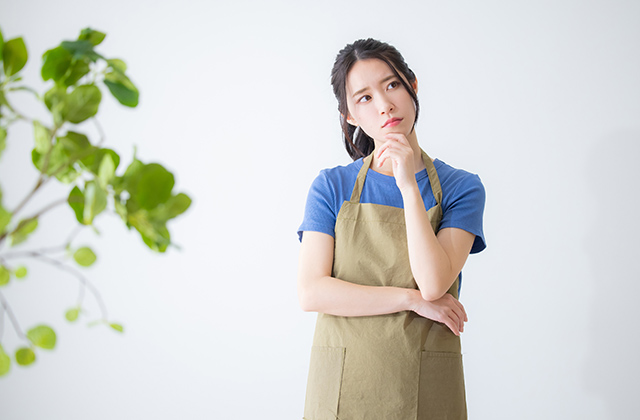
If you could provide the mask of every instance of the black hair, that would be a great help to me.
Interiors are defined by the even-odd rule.
[[[383,42],[371,38],[358,40],[344,47],[338,54],[331,72],[331,82],[335,96],[338,101],[338,109],[340,113],[340,121],[344,139],[345,148],[353,160],[366,156],[373,152],[375,145],[373,139],[362,130],[358,130],[358,135],[354,138],[356,127],[347,122],[348,111],[346,89],[346,78],[352,66],[359,60],[372,59],[378,59],[386,63],[398,78],[413,100],[416,112],[414,126],[417,120],[419,111],[419,105],[416,93],[411,86],[416,80],[416,76],[408,66],[400,53],[395,47]]]

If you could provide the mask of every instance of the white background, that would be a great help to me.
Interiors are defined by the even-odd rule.
[[[297,234],[308,188],[320,169],[350,162],[341,144],[336,107],[329,83],[329,72],[338,49],[358,38],[375,37],[397,46],[417,75],[422,109],[418,129],[420,144],[431,155],[480,175],[488,192],[485,212],[486,252],[469,257],[461,299],[471,319],[462,338],[470,419],[625,419],[637,416],[640,366],[635,297],[640,291],[640,276],[635,265],[639,255],[640,61],[640,3],[632,0],[458,1],[205,1],[1,1],[0,22],[5,40],[23,35],[30,53],[24,81],[44,92],[45,84],[38,81],[42,53],[89,26],[109,34],[98,50],[106,56],[123,58],[142,94],[139,109],[125,109],[105,93],[99,114],[109,145],[122,156],[121,171],[131,160],[135,144],[141,161],[162,163],[177,174],[177,188],[195,199],[189,212],[169,225],[180,251],[154,254],[114,216],[104,215],[95,222],[102,236],[84,230],[73,245],[93,245],[100,259],[87,273],[106,301],[111,319],[126,326],[123,336],[105,327],[84,326],[100,314],[92,298],[85,299],[89,315],[73,326],[63,319],[64,311],[75,303],[78,286],[73,276],[27,259],[29,277],[2,289],[24,328],[47,322],[59,333],[55,351],[38,351],[38,361],[28,369],[14,365],[10,374],[0,380],[0,419],[292,419],[301,418],[315,314],[301,312],[296,297]],[[26,123],[12,126],[0,168],[5,207],[13,208],[36,180],[36,172],[30,167],[31,129]],[[24,248],[60,244],[75,223],[70,209],[61,207],[43,217],[38,231]],[[24,211],[25,216],[69,191],[52,183]],[[24,113],[44,118],[42,107],[22,93],[13,99]],[[7,320],[2,345],[11,353],[20,344]],[[97,140],[92,123],[80,128]]]

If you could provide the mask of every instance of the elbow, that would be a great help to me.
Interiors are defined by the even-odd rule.
[[[447,290],[441,291],[443,290],[433,289],[421,289],[420,291],[423,299],[430,302],[435,301],[441,298],[446,294]]]
[[[298,299],[300,308],[305,312],[316,312],[315,305],[313,299],[313,295],[310,291],[308,287],[298,286]]]
[[[306,298],[303,298],[299,297],[299,305],[303,312],[314,312],[313,306],[310,301]]]
[[[435,301],[443,297],[448,291],[452,283],[443,279],[442,281],[432,282],[434,281],[428,282],[426,281],[422,282],[419,288],[423,299],[430,302]]]

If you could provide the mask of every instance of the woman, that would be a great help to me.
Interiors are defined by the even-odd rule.
[[[351,164],[322,171],[310,189],[303,222],[299,230],[301,241],[298,280],[299,297],[302,310],[319,312],[312,351],[304,415],[306,420],[343,419],[466,419],[466,406],[459,336],[468,317],[458,299],[459,275],[469,253],[482,251],[485,246],[482,224],[484,189],[478,177],[428,157],[419,147],[415,127],[419,109],[416,77],[395,47],[369,38],[354,42],[339,52],[332,71],[332,85],[338,102],[346,149],[355,162]]]

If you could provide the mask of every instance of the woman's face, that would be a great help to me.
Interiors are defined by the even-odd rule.
[[[412,131],[415,119],[415,107],[411,97],[404,87],[399,79],[386,63],[377,59],[358,60],[351,68],[346,79],[347,104],[349,113],[348,118],[349,123],[358,126],[377,142],[384,142],[386,133],[400,133],[408,136]]]

